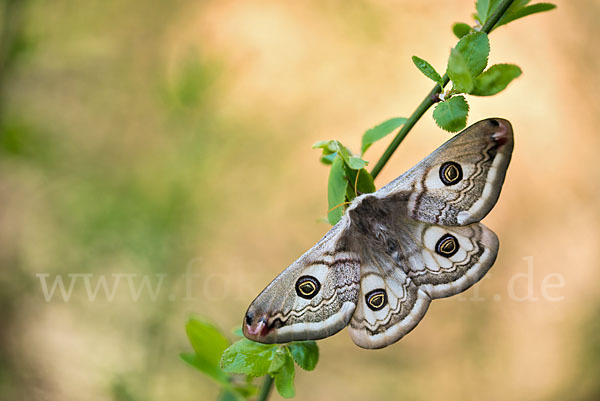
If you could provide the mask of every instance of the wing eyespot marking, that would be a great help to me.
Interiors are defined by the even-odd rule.
[[[450,234],[444,234],[437,242],[435,246],[435,252],[439,255],[444,257],[449,258],[456,254],[459,249],[459,245],[458,241],[456,237]]]
[[[298,296],[307,299],[311,299],[315,297],[319,291],[321,287],[320,283],[315,277],[306,275],[308,276],[301,276],[297,281],[295,287],[296,292]]]
[[[387,294],[385,290],[381,289],[376,289],[371,291],[365,295],[365,300],[367,305],[371,310],[376,311],[380,310],[386,306],[388,301],[387,298]]]
[[[439,172],[439,176],[441,180],[444,185],[449,186],[454,185],[461,181],[463,177],[463,172],[461,166],[457,163],[452,161],[448,161],[443,163],[440,167]]]

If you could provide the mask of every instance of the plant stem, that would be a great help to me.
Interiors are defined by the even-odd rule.
[[[375,179],[382,169],[387,163],[397,148],[417,122],[430,107],[437,102],[438,95],[449,82],[449,78],[446,73],[442,78],[443,84],[443,88],[436,84],[411,115],[406,122],[401,128],[376,164],[371,172],[372,177]],[[504,0],[498,7],[494,13],[490,16],[480,31],[490,33],[498,22],[515,0]]]
[[[274,381],[272,377],[268,374],[267,374],[264,379],[263,383],[258,396],[257,401],[265,401],[268,399],[273,387]]]

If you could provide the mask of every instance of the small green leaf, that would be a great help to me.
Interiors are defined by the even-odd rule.
[[[464,128],[465,128],[469,109],[467,102],[463,96],[454,96],[448,100],[437,104],[432,115],[438,126],[447,131],[452,132],[457,132]]]
[[[186,333],[196,354],[185,353],[180,355],[183,360],[220,382],[228,382],[228,376],[221,370],[220,363],[221,354],[229,345],[229,340],[213,325],[197,318],[191,318],[186,325]]]
[[[354,156],[350,156],[349,159],[348,163],[347,163],[349,167],[355,170],[359,170],[367,166],[368,162],[364,160],[359,157]]]
[[[376,188],[374,184],[373,178],[369,172],[365,169],[357,170],[350,169],[349,166],[346,170],[346,174],[348,185],[346,191],[346,197],[347,201],[351,201],[357,196],[362,194],[375,192]],[[358,173],[358,183],[356,180],[356,176]],[[355,183],[357,186],[356,191],[354,187]]]
[[[366,169],[356,171],[359,174],[357,188],[358,192],[362,194],[375,192],[376,190],[373,177]]]
[[[323,141],[319,141],[313,144],[312,147],[313,149],[320,148],[327,148],[328,145],[330,141],[326,140],[321,140]]]
[[[478,19],[483,26],[492,14],[493,14],[499,4],[503,0],[477,0],[476,5]],[[518,3],[522,0],[518,0],[516,2]],[[530,0],[526,0],[527,3]]]
[[[275,381],[275,386],[278,392],[282,397],[286,398],[290,398],[294,397],[295,393],[294,384],[294,379],[295,373],[294,364],[292,358],[287,351],[284,363],[278,372],[274,375]]]
[[[273,358],[269,367],[268,372],[270,374],[274,374],[280,371],[283,366],[284,366],[286,359],[287,356],[288,358],[288,352],[284,349],[286,348],[278,348],[273,356]]]
[[[318,361],[319,357],[319,350],[317,345],[315,341],[305,341],[301,342],[297,342],[289,344],[289,348],[293,358],[300,367],[305,370],[310,371],[314,370]]]
[[[363,155],[366,151],[372,144],[386,136],[405,123],[407,119],[405,118],[391,118],[366,131],[362,138],[361,154]]]
[[[505,89],[508,84],[514,79],[521,75],[522,71],[519,67],[513,64],[497,64],[492,66],[479,76],[476,78],[474,88],[471,94],[479,96],[491,96]]]
[[[442,79],[440,75],[434,68],[431,64],[424,60],[416,56],[412,56],[412,60],[415,65],[424,75],[440,85],[442,89],[443,85]]]
[[[489,15],[490,5],[490,1],[488,0],[477,0],[476,3],[476,8],[479,19],[482,23],[483,24],[486,22]]]
[[[344,209],[343,204],[345,200],[346,190],[348,183],[345,175],[344,162],[341,156],[337,154],[332,164],[329,176],[328,185],[328,219],[330,224],[335,225],[340,220],[343,215]]]
[[[338,152],[340,149],[340,145],[339,141],[335,140],[330,140],[326,141],[319,141],[314,144],[313,144],[312,148],[314,149],[319,148],[323,149],[323,154],[327,155],[333,153]]]
[[[453,88],[462,93],[467,93],[471,91],[473,87],[473,79],[462,53],[455,48],[452,48],[448,62],[447,73],[453,84]]]
[[[325,164],[332,164],[336,156],[338,154],[347,165],[354,169],[360,169],[369,164],[367,162],[358,157],[354,156],[351,151],[340,142],[336,140],[332,140],[328,141],[320,141],[314,144],[312,148],[320,148],[324,150],[320,160]]]
[[[475,32],[467,35],[460,39],[460,40],[455,47],[461,53],[465,60],[472,77],[476,77],[484,70],[487,65],[490,50],[489,39],[486,33],[482,32]]]
[[[456,37],[460,39],[461,38],[465,36],[471,32],[471,28],[468,24],[464,23],[456,23],[452,26],[452,30]]]
[[[557,7],[556,5],[551,3],[539,3],[520,8],[513,12],[509,11],[506,13],[504,15],[496,25],[495,28],[506,24],[512,21],[522,18],[526,16],[551,10]]]
[[[199,370],[219,383],[224,386],[229,384],[229,376],[225,373],[222,370],[219,365],[215,366],[210,364],[200,358],[194,353],[180,353],[180,358],[185,362],[190,365]]]
[[[224,351],[221,360],[221,366],[225,372],[244,374],[257,377],[267,374],[270,368],[278,347],[274,345],[269,345],[257,343],[243,338],[232,345]]]
[[[332,164],[334,159],[337,155],[337,153],[330,153],[332,154],[322,155],[320,159],[320,160],[323,164],[327,165],[331,165]]]
[[[342,144],[338,141],[336,141],[337,143],[338,149],[339,149],[337,153],[340,155],[345,164],[349,166],[351,164],[350,160],[352,156],[352,152]]]
[[[233,334],[238,337],[243,338],[244,338],[243,332],[241,327],[238,327],[233,330],[232,329],[232,334]]]
[[[186,332],[192,346],[197,354],[205,359],[218,365],[222,352],[230,345],[229,340],[222,334],[220,330],[210,323],[198,318],[190,318],[186,325]]]

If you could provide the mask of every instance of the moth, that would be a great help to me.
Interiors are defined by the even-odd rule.
[[[249,339],[263,343],[282,343],[300,340],[315,340],[331,336],[347,326],[352,340],[360,347],[372,349],[385,347],[399,340],[413,329],[424,316],[433,299],[452,296],[466,290],[482,278],[495,261],[499,245],[497,236],[480,222],[497,202],[513,149],[513,130],[509,121],[498,118],[490,118],[473,124],[449,140],[407,172],[375,192],[356,197],[346,210],[341,220],[318,242],[272,281],[256,298],[248,308],[242,325],[244,335]]]

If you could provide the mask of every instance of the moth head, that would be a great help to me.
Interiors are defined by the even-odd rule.
[[[346,258],[338,262],[334,256],[321,255],[317,258],[313,257],[301,258],[285,270],[262,291],[249,307],[244,318],[243,333],[249,339],[264,343],[280,343],[298,340],[324,338],[342,329],[348,322],[355,307],[359,281],[358,264],[349,266]]]

